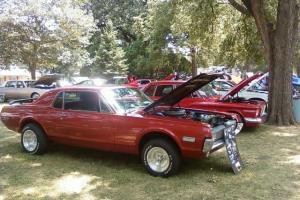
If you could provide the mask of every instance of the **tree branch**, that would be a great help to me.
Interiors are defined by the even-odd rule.
[[[232,6],[237,10],[243,14],[248,15],[250,15],[250,11],[247,9],[248,8],[242,5],[237,2],[235,1],[237,0],[228,0],[228,1],[230,4]]]

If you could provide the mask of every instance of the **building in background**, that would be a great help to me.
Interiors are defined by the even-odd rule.
[[[11,80],[31,80],[31,75],[29,71],[28,70],[15,65],[11,65],[8,69],[0,69],[0,82],[1,86],[4,82]],[[37,71],[36,73],[36,77],[38,78],[41,77],[41,73]]]

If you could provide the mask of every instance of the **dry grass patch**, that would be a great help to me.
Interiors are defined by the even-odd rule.
[[[153,177],[147,174],[138,158],[130,155],[117,154],[53,144],[45,155],[39,156],[33,156],[21,152],[19,144],[20,136],[8,130],[1,123],[0,128],[0,200],[7,199],[112,199],[120,200],[133,199],[193,199],[197,200],[208,199],[300,199],[300,131],[300,127],[280,128],[264,126],[256,130],[245,130],[238,137],[238,143],[241,155],[246,167],[239,175],[235,176],[232,172],[224,151],[217,152],[207,159],[201,160],[185,160],[179,174],[167,179]]]

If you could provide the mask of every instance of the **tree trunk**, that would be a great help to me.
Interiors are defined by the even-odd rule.
[[[31,74],[31,78],[32,80],[36,80],[36,64],[33,63],[29,65],[29,70]]]
[[[264,55],[269,67],[269,85],[268,116],[267,120],[269,124],[284,125],[288,125],[295,124],[295,122],[292,110],[292,83],[291,85],[292,69],[291,62],[294,49],[298,24],[298,6],[296,0],[279,0],[277,11],[277,19],[276,28],[267,20],[263,0],[249,0],[250,4],[248,4],[251,15],[254,17],[256,25],[261,36],[264,47]]]
[[[300,77],[300,60],[298,63],[297,61],[296,68],[296,72],[298,77]]]
[[[196,51],[195,47],[191,47],[191,58],[192,64],[191,62],[192,68],[192,77],[195,77],[197,74],[196,58]]]
[[[270,66],[270,76],[269,80],[270,84],[269,93],[269,105],[268,122],[272,124],[283,125],[290,125],[295,124],[295,120],[293,115],[292,106],[293,99],[292,98],[292,83],[291,79],[292,75],[292,61],[298,28],[298,6],[296,0],[280,0],[278,4],[277,15],[277,20],[276,29],[272,37],[272,43],[275,45],[271,49],[273,55],[272,60],[273,65]]]

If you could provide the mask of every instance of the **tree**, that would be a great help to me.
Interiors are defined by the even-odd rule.
[[[197,65],[200,64],[204,65],[213,64],[214,57],[217,51],[213,51],[217,48],[219,39],[216,39],[215,35],[216,31],[216,25],[219,19],[221,11],[218,6],[218,3],[214,0],[195,0],[187,1],[177,0],[173,2],[173,7],[175,15],[172,21],[172,33],[178,38],[177,43],[180,46],[189,49],[189,55],[191,58],[191,67],[193,76],[197,75]],[[202,63],[197,63],[198,60]]]
[[[89,39],[96,28],[93,17],[83,9],[83,4],[78,1],[66,0],[58,0],[54,1],[44,0],[37,1],[33,0],[2,0],[0,6],[0,17],[1,39],[0,46],[2,50],[0,56],[5,64],[16,63],[21,63],[27,65],[33,79],[35,79],[35,71],[39,68],[54,68],[58,66],[70,66],[78,68],[86,64],[90,64],[89,56],[84,48],[89,44]]]
[[[108,19],[112,21],[117,32],[117,38],[121,39],[124,47],[137,39],[137,33],[133,31],[132,27],[135,21],[135,17],[141,15],[145,14],[147,10],[147,0],[94,0],[90,0],[90,8],[93,12],[94,18],[98,20],[97,25],[99,29],[105,28]]]
[[[269,69],[269,81],[268,122],[272,124],[283,125],[288,125],[295,124],[292,109],[292,86],[291,82],[292,72],[292,68],[291,63],[295,45],[298,28],[298,2],[295,0],[279,0],[276,7],[274,1],[266,2],[262,0],[243,0],[240,2],[233,0],[228,0],[233,7],[244,14],[253,17],[264,47],[264,56]],[[274,8],[276,8],[275,15],[274,14]]]
[[[233,10],[227,5],[221,5],[220,14],[222,16],[215,26],[214,40],[219,42],[219,44],[215,51],[219,53],[217,53],[214,60],[214,64],[217,65],[238,66],[243,68],[248,71],[250,70],[250,66],[259,66],[265,69],[265,64],[263,54],[263,47],[253,19]]]
[[[119,40],[117,40],[117,33],[115,29],[111,20],[108,20],[106,25],[103,30],[98,32],[94,36],[93,40],[95,43],[90,47],[90,51],[93,56],[94,60],[92,67],[92,75],[115,74],[126,74],[128,68],[126,64],[126,60],[124,57],[125,54],[123,50],[120,46]]]

